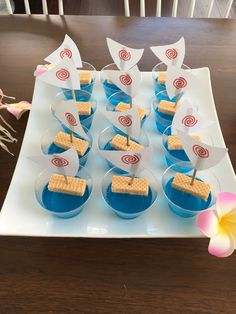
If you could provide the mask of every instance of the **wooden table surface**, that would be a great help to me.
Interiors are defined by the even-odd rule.
[[[0,237],[0,313],[134,313],[236,313],[236,254],[226,259],[217,259],[207,253],[208,239],[83,239]],[[21,16],[10,17],[0,16],[0,86],[6,94],[16,96],[18,100],[31,100],[34,84],[33,71],[36,65],[43,62],[43,58],[55,49],[63,40],[65,33],[69,34],[78,44],[83,60],[90,62],[99,70],[112,61],[104,39],[108,36],[132,47],[148,47],[152,45],[172,43],[184,35],[187,45],[185,63],[194,68],[206,66],[210,68],[216,106],[225,141],[234,167],[236,167],[236,44],[236,20],[151,18],[97,17],[87,17],[69,16],[65,17]],[[0,150],[0,208],[3,202],[10,182],[21,145],[28,116],[26,113],[19,122],[2,109],[1,113],[17,130],[18,144],[10,147],[16,156],[14,158]],[[141,70],[150,71],[157,61],[154,55],[147,48],[140,64]]]

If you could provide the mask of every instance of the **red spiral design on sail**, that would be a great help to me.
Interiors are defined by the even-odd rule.
[[[136,155],[125,155],[121,157],[122,162],[123,162],[127,164],[137,164],[140,160],[140,158]]]
[[[192,115],[185,115],[187,116],[183,117],[182,122],[183,125],[187,127],[192,127],[199,121]]]
[[[171,60],[175,59],[178,55],[178,53],[176,49],[172,48],[173,49],[167,49],[165,53],[166,57]]]
[[[75,119],[74,115],[68,112],[64,114],[66,115],[65,116],[69,124],[73,126],[77,126],[76,117]]]
[[[69,165],[69,161],[64,158],[60,157],[56,157],[52,159],[51,162],[54,166],[59,167],[64,167]]]
[[[192,149],[195,155],[197,155],[199,157],[204,158],[208,158],[209,156],[209,151],[205,148],[199,145],[193,145]]]
[[[118,120],[120,123],[122,125],[126,127],[130,127],[132,124],[132,119],[131,121],[130,117],[126,116],[119,116]]]
[[[119,78],[121,83],[126,86],[129,85],[133,84],[132,83],[132,77],[131,79],[130,75],[126,74],[128,75],[121,75]]]
[[[124,49],[123,49],[119,51],[119,58],[124,61],[129,61],[131,58],[131,53],[127,51]]]
[[[173,83],[173,86],[177,89],[181,89],[186,87],[187,85],[187,81],[186,79],[182,77],[179,77],[175,79]]]
[[[64,48],[60,53],[60,57],[63,59],[66,55],[68,58],[72,58],[72,54],[71,50],[70,50],[66,48]]]
[[[70,76],[70,74],[68,70],[61,68],[63,69],[61,69],[56,72],[56,76],[59,80],[66,81]]]

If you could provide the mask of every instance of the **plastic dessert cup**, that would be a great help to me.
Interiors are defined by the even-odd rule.
[[[110,144],[110,143],[113,138],[118,133],[114,130],[113,126],[111,126],[106,128],[99,134],[98,141],[98,148],[101,150],[106,150],[111,151],[115,150]],[[145,147],[148,147],[149,145],[149,139],[147,135],[144,131],[141,131],[138,140],[130,139]],[[114,166],[113,164],[108,161],[107,160],[107,164],[109,168],[113,168]],[[120,173],[126,173],[126,172],[120,169],[116,168],[116,170]]]
[[[161,62],[160,62],[153,67],[152,71],[152,75],[154,83],[155,94],[156,94],[166,89],[166,88],[165,84],[160,84],[158,81],[158,73],[160,72],[167,71],[167,65]],[[183,64],[182,67],[182,69],[190,69],[187,65]]]
[[[58,126],[57,127],[51,128],[45,131],[45,132],[42,137],[41,142],[41,149],[44,154],[52,154],[61,153],[65,151],[66,149],[61,148],[57,146],[53,143],[54,138],[60,130],[68,134],[71,132],[66,132],[63,130]],[[87,129],[87,134],[89,138],[88,143],[89,141],[89,146],[87,150],[83,156],[79,156],[80,166],[85,166],[92,146],[92,141],[93,143],[92,137],[89,131]],[[72,135],[77,138],[84,139],[82,138],[76,134]]]
[[[81,90],[80,92],[79,90],[77,101],[80,102],[84,102],[89,101],[87,100],[85,99],[89,99],[90,104],[91,102],[91,114],[89,115],[80,115],[78,114],[81,124],[83,127],[85,131],[90,129],[92,124],[93,120],[97,107],[97,101],[87,92]],[[57,96],[58,99],[66,100],[66,99],[63,92],[60,92]],[[66,131],[69,131],[69,129],[62,124],[61,124],[63,129]],[[54,115],[54,111],[52,107],[51,106],[52,112]]]
[[[176,98],[173,98],[171,101],[169,98],[166,91],[163,91],[156,95],[156,99],[153,100],[153,108],[155,115],[155,119],[157,130],[161,133],[163,133],[166,128],[172,124],[173,118],[175,116],[167,114],[158,111],[159,104],[161,100],[165,100],[173,102],[175,102]]]
[[[111,111],[115,111],[116,106],[121,102],[125,103],[130,104],[130,96],[129,96],[122,91],[120,91],[115,93],[109,97],[107,107],[106,105],[106,110]],[[141,128],[150,114],[151,110],[151,104],[150,106],[151,100],[150,102],[146,102],[143,104],[136,104],[141,108],[142,108],[146,110],[146,114],[145,115],[141,121]],[[134,98],[133,102],[135,106],[135,104],[136,102]],[[117,128],[116,130],[118,130]]]
[[[217,177],[210,170],[198,171],[196,178],[202,181],[211,185],[211,191],[207,200],[206,201],[197,197],[176,189],[172,187],[172,182],[176,173],[174,169],[177,165],[173,165],[167,168],[162,177],[162,188],[169,207],[172,212],[181,217],[185,218],[189,218],[194,217],[202,211],[208,209],[214,205],[216,201],[216,197],[220,191],[220,186]],[[191,170],[184,175],[192,176],[194,170]],[[178,167],[184,167],[180,162]]]
[[[87,62],[82,61],[82,68],[77,68],[78,72],[90,72],[92,75],[92,79],[90,84],[81,84],[80,86],[80,90],[75,90],[76,101],[77,100],[78,102],[81,95],[80,94],[81,90],[87,92],[88,92],[87,96],[91,96],[93,89],[95,81],[96,75],[96,70],[94,66]],[[66,89],[62,88],[63,92],[66,99],[72,99],[73,97],[72,90],[70,89]],[[84,101],[87,101],[91,98],[86,98],[88,99],[84,99]]]
[[[158,185],[157,181],[155,177],[151,171],[147,169],[143,170],[137,177],[142,178],[147,178],[149,182],[149,191],[147,196],[141,195],[135,195],[116,193],[112,193],[111,187],[112,179],[113,175],[117,175],[117,169],[112,167],[104,176],[102,182],[102,194],[105,201],[109,206],[112,211],[120,217],[124,219],[132,219],[137,217],[150,208],[155,201],[157,197],[158,191]],[[125,174],[122,176],[130,176],[130,174]]]
[[[46,170],[40,173],[35,182],[35,186],[34,187],[36,199],[43,208],[60,218],[71,218],[79,214],[82,210],[89,199],[92,191],[93,185],[92,179],[88,172],[87,172],[85,168],[81,167],[78,172],[76,176],[77,178],[81,178],[86,179],[87,183],[86,189],[84,195],[80,196],[54,192],[48,190],[48,184],[52,173]]]
[[[104,72],[106,70],[119,70],[115,63],[110,63],[112,64],[107,65],[101,70],[100,75],[100,79],[104,89],[104,91],[106,95],[107,99],[113,94],[120,90],[120,88],[118,87],[110,81],[109,80],[109,79]]]

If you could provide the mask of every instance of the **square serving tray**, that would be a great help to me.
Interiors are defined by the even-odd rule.
[[[41,136],[46,129],[57,123],[51,113],[50,106],[59,90],[36,79],[35,88],[33,97],[32,106],[22,146],[15,171],[0,215],[0,235],[60,237],[94,237],[117,238],[179,237],[201,237],[200,233],[195,226],[195,219],[186,219],[178,217],[170,211],[162,193],[160,183],[162,174],[166,168],[162,146],[162,136],[156,131],[153,111],[145,123],[143,128],[147,132],[154,151],[154,157],[150,166],[159,181],[159,192],[157,200],[152,207],[139,217],[133,220],[124,220],[118,217],[111,211],[102,198],[100,184],[103,176],[107,170],[106,162],[97,152],[97,142],[98,134],[109,124],[103,116],[107,101],[100,81],[98,72],[93,94],[98,103],[97,110],[91,130],[93,137],[93,146],[86,166],[94,179],[94,186],[91,197],[84,209],[78,216],[66,220],[58,218],[46,211],[37,203],[34,193],[34,180],[42,170],[38,165],[30,161],[27,156],[41,154],[40,144]],[[220,146],[225,146],[218,120],[212,93],[209,68],[194,69],[193,72],[203,84],[202,90],[187,96],[197,99],[199,110],[209,119],[217,122],[209,128],[208,133],[213,136],[215,145]],[[228,155],[220,164],[213,169],[214,173],[220,178],[222,191],[236,192],[236,178]],[[142,72],[142,87],[139,94],[136,98],[136,103],[150,102],[154,95],[152,76],[151,72]]]

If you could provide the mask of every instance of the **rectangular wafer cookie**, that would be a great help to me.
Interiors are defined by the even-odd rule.
[[[79,72],[80,83],[83,84],[90,84],[92,80],[92,74],[89,72]]]
[[[129,151],[139,150],[144,148],[143,146],[131,140],[129,140],[129,147],[127,144],[127,137],[123,136],[119,134],[117,134],[112,140],[110,143],[110,145],[114,148],[118,150]]]
[[[79,113],[79,115],[90,115],[91,113],[91,103],[89,102],[76,102],[77,109]]]
[[[84,155],[88,148],[89,144],[86,140],[76,138],[74,135],[72,144],[70,140],[70,135],[64,132],[60,131],[54,138],[54,143],[55,145],[64,149],[68,149],[74,146],[76,149],[79,155],[82,156]]]
[[[180,138],[176,135],[171,135],[167,137],[167,141],[168,149],[171,150],[183,150],[183,147],[181,143]],[[194,135],[196,136],[192,136],[193,139],[197,141],[200,141],[200,136]]]
[[[158,111],[169,115],[173,115],[175,114],[177,109],[179,108],[179,104],[177,103],[176,107],[175,104],[175,102],[173,102],[165,100],[161,100],[158,107]]]
[[[123,176],[113,176],[112,179],[112,192],[115,193],[129,194],[136,195],[142,195],[147,196],[149,188],[148,183],[148,179],[142,178],[134,178]],[[131,183],[132,181],[132,184],[128,184]]]
[[[84,179],[76,178],[75,177],[67,176],[66,179],[63,175],[57,174],[53,174],[50,178],[50,180],[48,186],[48,190],[50,191],[67,194],[82,196],[84,195],[87,183],[88,182]]]
[[[161,84],[165,84],[166,80],[166,71],[161,71],[159,72],[158,73],[158,83]]]
[[[194,180],[194,184],[192,185],[190,184],[192,179],[190,176],[185,175],[181,173],[176,173],[176,174],[172,183],[172,187],[176,189],[193,195],[202,199],[206,201],[208,199],[211,188],[210,184],[203,182],[197,179]]]
[[[115,111],[120,111],[118,112],[129,110],[130,108],[130,104],[124,103],[125,102],[121,102],[115,107]],[[138,112],[141,120],[145,117],[146,113],[146,110],[145,109],[138,106],[137,105]]]

